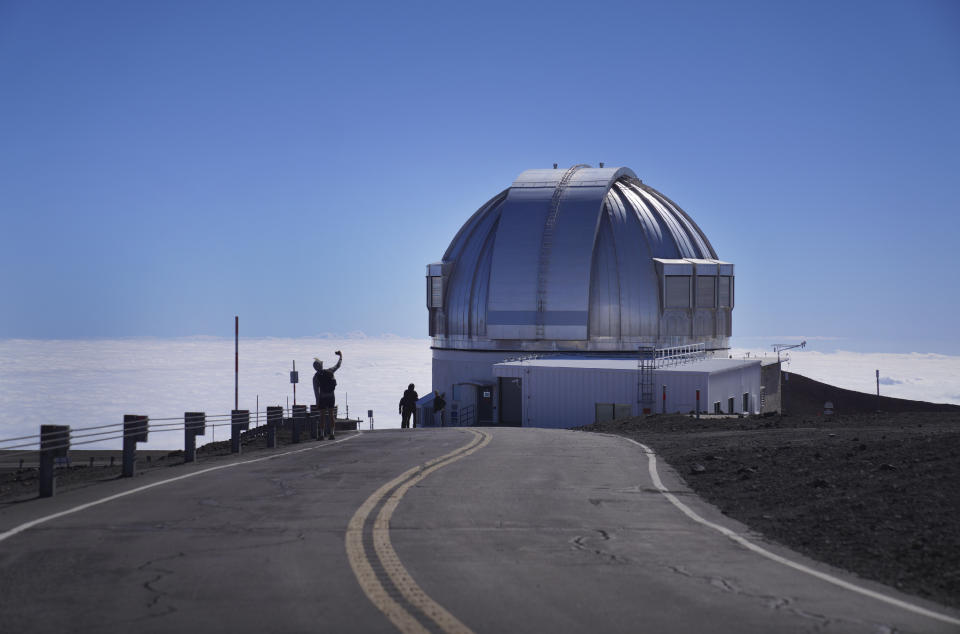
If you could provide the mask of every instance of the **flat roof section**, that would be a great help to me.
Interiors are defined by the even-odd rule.
[[[542,367],[609,370],[634,371],[638,370],[638,359],[616,358],[570,357],[548,357],[524,360],[508,361],[494,364],[494,369],[501,367]],[[752,365],[760,365],[761,359],[740,359],[708,358],[701,360],[655,368],[657,372],[715,373],[736,369]]]

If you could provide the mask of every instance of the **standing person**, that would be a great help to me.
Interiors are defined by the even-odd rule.
[[[434,424],[439,413],[440,426],[444,427],[444,410],[446,403],[445,398],[444,400],[445,393],[439,393],[435,391],[435,397],[433,402],[434,418],[435,416]]]
[[[405,391],[402,398],[399,403],[399,413],[402,415],[401,428],[406,429],[410,427],[410,419],[412,414],[413,420],[413,427],[416,427],[416,405],[419,397],[414,388],[414,384],[412,382]]]
[[[336,365],[329,369],[324,369],[323,362],[316,357],[313,364],[315,371],[313,378],[313,387],[317,403],[317,407],[321,409],[320,420],[321,428],[320,432],[321,440],[324,436],[324,420],[329,419],[330,439],[335,439],[335,390],[337,382],[333,374],[342,366],[342,354],[339,350],[334,353],[339,357]]]

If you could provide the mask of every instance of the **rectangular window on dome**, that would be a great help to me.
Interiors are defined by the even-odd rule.
[[[438,308],[443,308],[443,278],[440,276],[431,276],[431,307]]]
[[[732,286],[731,282],[732,278],[729,276],[722,276],[718,278],[718,287],[719,305],[722,307],[728,307],[732,306],[731,300],[732,298]]]
[[[665,276],[665,308],[689,308],[690,304],[690,276]]]
[[[711,308],[716,307],[716,282],[717,278],[712,276],[697,276],[696,299],[696,303],[697,307]]]

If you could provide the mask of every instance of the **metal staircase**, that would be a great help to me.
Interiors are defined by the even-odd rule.
[[[553,193],[548,214],[545,221],[540,247],[538,262],[537,291],[536,338],[545,338],[545,315],[547,299],[547,285],[549,268],[552,252],[554,233],[559,211],[560,203],[565,189],[575,172],[581,168],[589,166],[583,164],[578,164],[566,170],[557,184]]]
[[[641,346],[639,349],[638,372],[639,376],[639,383],[638,388],[640,399],[640,409],[642,414],[652,413],[654,397],[653,391],[654,373],[656,362],[656,350],[654,346]]]

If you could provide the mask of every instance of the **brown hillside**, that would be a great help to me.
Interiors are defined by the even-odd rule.
[[[784,412],[791,415],[814,415],[823,413],[824,402],[833,402],[835,413],[839,415],[875,412],[879,411],[895,413],[906,412],[960,412],[960,405],[942,404],[881,396],[841,388],[823,383],[793,372],[785,371],[781,382]]]

